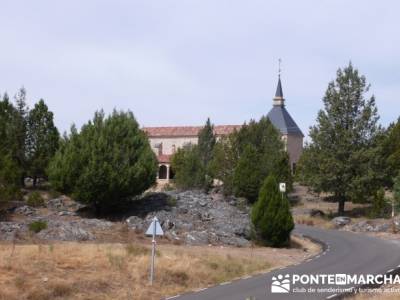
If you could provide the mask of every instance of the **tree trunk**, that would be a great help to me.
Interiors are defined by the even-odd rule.
[[[37,184],[37,178],[38,177],[34,176],[33,181],[33,187],[35,188]]]
[[[340,198],[339,196],[338,203],[338,215],[340,216],[344,215],[345,201],[345,197],[341,196]]]

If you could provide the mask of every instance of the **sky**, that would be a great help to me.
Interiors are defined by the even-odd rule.
[[[0,0],[1,39],[0,62],[0,92],[14,95],[21,86],[26,87],[29,107],[42,97],[55,114],[55,123],[61,132],[68,130],[73,123],[79,127],[92,118],[95,111],[101,109],[108,113],[114,109],[131,110],[142,126],[203,125],[208,116],[214,124],[241,124],[245,121],[259,118],[270,110],[277,83],[278,59],[282,59],[282,83],[287,109],[305,134],[315,122],[318,111],[323,107],[322,98],[329,82],[335,78],[337,69],[345,66],[351,61],[367,79],[376,98],[381,124],[386,126],[400,116],[400,32],[400,1],[338,0],[305,0],[299,1],[173,0],[118,0],[18,1]]]

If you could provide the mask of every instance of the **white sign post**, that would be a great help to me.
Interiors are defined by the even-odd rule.
[[[152,255],[151,259],[150,278],[150,282],[151,286],[153,284],[154,276],[155,261],[156,245],[156,236],[158,235],[162,236],[164,234],[157,217],[154,217],[149,227],[146,232],[146,235],[152,235]]]
[[[279,183],[279,189],[281,193],[282,197],[282,201],[283,200],[283,196],[286,191],[286,184],[284,183]]]

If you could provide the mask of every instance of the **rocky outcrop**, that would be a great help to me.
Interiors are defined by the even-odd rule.
[[[232,197],[226,198],[222,197],[218,194],[207,194],[200,191],[192,191],[178,192],[174,191],[165,193],[174,200],[168,202],[175,204],[171,207],[166,207],[157,211],[148,212],[145,216],[139,218],[140,212],[138,215],[129,217],[126,221],[129,227],[137,231],[145,231],[155,216],[160,220],[161,225],[166,233],[167,238],[175,240],[179,240],[190,245],[223,244],[241,246],[245,246],[249,245],[250,232],[249,209],[243,202],[243,200]],[[161,193],[159,197],[165,197]]]

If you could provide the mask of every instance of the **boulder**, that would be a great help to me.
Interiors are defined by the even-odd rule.
[[[350,224],[351,220],[349,217],[340,216],[338,217],[334,217],[336,218],[332,219],[332,222],[335,226],[340,227]]]

